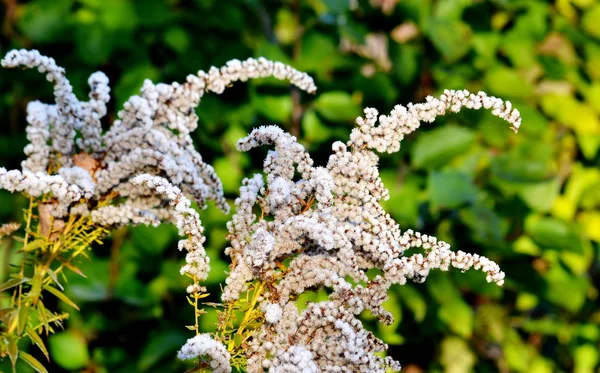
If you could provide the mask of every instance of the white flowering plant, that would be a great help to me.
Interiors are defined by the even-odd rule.
[[[110,97],[107,77],[102,73],[91,74],[89,102],[77,100],[63,69],[37,51],[13,50],[1,61],[4,67],[38,68],[54,86],[55,105],[32,102],[27,107],[27,157],[19,171],[0,168],[0,188],[24,194],[30,201],[25,213],[21,265],[0,288],[6,304],[0,311],[0,354],[15,363],[20,358],[40,372],[47,372],[42,363],[19,347],[20,339],[29,339],[48,358],[43,336],[61,327],[70,314],[46,308],[46,298],[52,296],[77,309],[77,305],[64,294],[65,270],[85,275],[74,262],[117,226],[175,224],[183,238],[177,248],[187,254],[180,273],[190,279],[186,297],[193,308],[193,323],[186,327],[196,334],[178,352],[179,358],[196,362],[188,372],[230,372],[234,369],[250,372],[382,372],[401,369],[400,363],[385,354],[387,345],[364,327],[360,315],[367,311],[383,323],[390,324],[393,316],[383,308],[390,285],[425,281],[431,269],[483,270],[488,281],[502,286],[505,275],[494,261],[480,255],[451,250],[448,244],[431,236],[401,228],[378,202],[389,197],[378,172],[378,153],[397,153],[404,137],[439,116],[464,109],[487,109],[507,122],[516,133],[522,120],[510,103],[481,92],[446,91],[438,98],[430,97],[423,103],[396,106],[388,116],[367,107],[346,142],[334,142],[327,165],[317,167],[298,139],[274,125],[257,128],[237,143],[241,152],[261,146],[271,146],[262,165],[264,172],[243,180],[231,219],[227,224],[229,245],[225,253],[232,259],[219,304],[204,301],[208,294],[203,284],[209,274],[210,260],[204,249],[203,226],[192,201],[202,208],[211,199],[227,214],[229,210],[219,178],[194,147],[190,134],[198,127],[195,109],[205,92],[221,93],[234,82],[267,76],[288,81],[300,89],[314,94],[316,87],[311,77],[286,65],[261,58],[229,61],[225,66],[188,76],[184,83],[156,84],[146,80],[139,95],[129,98],[108,131],[103,131],[101,121]],[[218,321],[215,333],[203,333],[198,322],[206,307],[217,307]],[[304,293],[325,288],[328,299],[300,305],[298,300]],[[20,230],[19,223],[3,225],[0,235],[15,235]],[[406,256],[411,247],[422,250]]]

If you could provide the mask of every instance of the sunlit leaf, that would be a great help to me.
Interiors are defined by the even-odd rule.
[[[47,359],[49,360],[49,356],[48,352],[44,343],[37,332],[34,330],[28,327],[26,330],[27,335],[31,338],[32,342],[36,344],[42,352]]]
[[[43,288],[54,295],[62,301],[68,305],[78,310],[79,310],[79,307],[63,293],[59,290],[49,285],[45,285]]]

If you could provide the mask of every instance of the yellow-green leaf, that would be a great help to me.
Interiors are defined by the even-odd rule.
[[[31,279],[26,277],[23,277],[19,278],[13,278],[8,280],[1,285],[0,286],[0,292],[2,292],[9,289],[24,283],[30,280]]]
[[[37,239],[30,242],[22,248],[22,250],[27,252],[35,250],[40,248],[46,245],[47,241],[44,239]]]
[[[58,286],[61,290],[64,290],[64,288],[60,282],[59,282],[55,272],[52,269],[48,268],[47,271],[48,274],[51,278]]]
[[[18,318],[18,335],[21,336],[26,327],[29,314],[29,306],[23,303],[19,309]]]
[[[49,327],[48,319],[47,315],[47,311],[42,301],[40,299],[37,304],[38,309],[38,313],[40,320],[46,331],[46,335],[48,335]]]
[[[20,358],[28,364],[39,373],[49,373],[46,369],[37,359],[30,355],[22,351],[21,350]]]
[[[41,293],[43,278],[41,273],[39,267],[36,267],[35,272],[31,286],[30,294],[33,304],[36,304],[41,294]]]
[[[85,278],[87,278],[87,276],[77,267],[70,262],[66,260],[62,259],[59,258],[60,261],[62,265],[63,265],[73,272]]]
[[[40,337],[36,331],[29,327],[27,327],[26,330],[27,335],[29,336],[33,343],[35,343],[40,349],[44,355],[48,360],[49,362],[49,355],[45,345]]]
[[[17,341],[13,338],[9,338],[8,347],[8,352],[11,362],[13,370],[13,373],[15,372],[16,362],[19,355],[19,349],[18,351]]]
[[[48,285],[45,285],[44,288],[46,290],[54,295],[58,298],[65,303],[78,310],[79,310],[78,306],[63,293],[59,290]]]

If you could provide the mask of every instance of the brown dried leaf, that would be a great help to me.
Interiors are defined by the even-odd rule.
[[[57,240],[64,229],[66,225],[65,221],[61,219],[54,219],[52,233],[50,236],[50,241],[54,241]]]
[[[38,205],[39,225],[39,233],[44,237],[48,237],[51,232],[53,224],[53,217],[51,213],[53,203],[41,203]]]
[[[95,182],[94,173],[98,170],[99,166],[99,162],[87,153],[82,152],[74,155],[73,157],[73,161],[75,165],[86,170],[92,177]]]

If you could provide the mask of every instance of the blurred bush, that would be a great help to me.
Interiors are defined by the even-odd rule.
[[[390,344],[390,353],[403,363],[406,372],[597,372],[600,358],[600,313],[598,309],[600,220],[600,4],[593,0],[522,1],[414,0],[310,0],[306,1],[214,0],[40,0],[28,1],[4,0],[0,13],[2,20],[0,52],[22,47],[39,49],[65,67],[79,97],[85,97],[87,76],[95,70],[105,71],[112,81],[111,121],[127,97],[137,92],[145,78],[167,82],[185,79],[185,75],[236,58],[263,56],[289,63],[315,76],[320,93],[310,98],[270,80],[236,86],[222,96],[206,96],[199,106],[200,125],[195,136],[202,155],[214,164],[232,200],[243,176],[262,167],[252,155],[236,153],[235,141],[257,125],[275,123],[299,137],[320,163],[325,163],[331,141],[346,139],[361,108],[368,105],[388,113],[396,103],[417,102],[446,88],[480,90],[511,100],[524,116],[521,134],[515,135],[501,122],[485,112],[465,112],[425,126],[406,140],[400,153],[382,159],[382,176],[392,196],[385,206],[403,226],[436,235],[455,246],[496,259],[508,275],[503,289],[487,284],[481,273],[434,273],[426,283],[395,288],[387,305],[397,319],[391,327],[374,326],[374,331]],[[175,352],[189,335],[184,326],[192,317],[185,307],[185,279],[177,274],[182,258],[174,246],[176,231],[167,226],[156,229],[143,227],[116,231],[105,245],[93,249],[93,260],[80,264],[88,278],[72,278],[66,290],[83,308],[71,317],[65,331],[50,338],[51,372],[182,372],[186,367],[175,360]],[[23,158],[25,106],[29,100],[52,101],[51,86],[36,72],[0,71],[0,164],[15,168]],[[228,219],[211,206],[203,214],[213,266],[209,285],[215,302],[227,269],[224,222]],[[20,219],[23,201],[2,191],[0,195],[0,216],[3,222]],[[1,269],[4,277],[15,249],[12,242],[2,242]],[[206,331],[214,327],[214,311],[201,318]],[[0,371],[9,372],[6,361]]]

